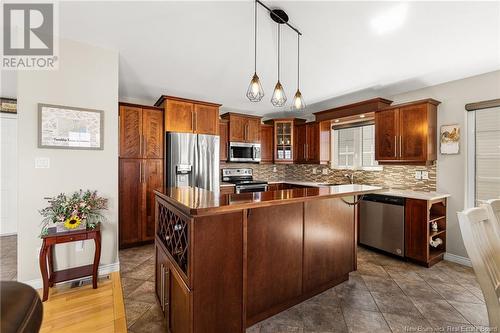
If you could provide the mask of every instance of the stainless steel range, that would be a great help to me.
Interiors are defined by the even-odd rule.
[[[253,170],[250,168],[223,168],[222,171],[222,181],[231,183],[235,184],[235,192],[238,193],[259,192],[263,192],[267,191],[268,185],[267,181],[253,180]]]

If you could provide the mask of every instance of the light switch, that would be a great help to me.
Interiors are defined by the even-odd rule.
[[[420,180],[422,179],[422,173],[419,169],[418,171],[415,171],[415,179]]]
[[[38,169],[50,168],[50,159],[47,157],[38,157],[36,158],[35,159],[35,168]]]
[[[428,171],[421,171],[421,176],[423,180],[428,180],[429,178]]]
[[[312,170],[312,174],[317,174],[317,168],[313,168]]]

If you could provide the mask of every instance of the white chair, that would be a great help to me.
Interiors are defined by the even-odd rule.
[[[500,239],[495,232],[496,228],[496,222],[489,216],[487,207],[473,208],[457,213],[459,221],[462,237],[477,278],[484,295],[488,313],[490,327],[495,327],[500,330]]]
[[[485,207],[486,206],[493,221],[496,221],[496,224],[495,229],[498,237],[500,237],[500,199],[493,199],[486,201]]]

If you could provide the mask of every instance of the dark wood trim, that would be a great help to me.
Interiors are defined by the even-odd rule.
[[[494,100],[489,100],[478,102],[473,103],[469,103],[465,105],[465,109],[468,111],[473,111],[490,108],[499,107],[500,107],[500,99],[492,99]]]
[[[238,116],[248,118],[262,119],[262,116],[251,115],[240,113],[230,112],[226,112],[228,113],[225,113],[220,116],[222,120],[223,119],[227,119],[228,121],[229,116]]]
[[[362,114],[379,110],[387,107],[392,104],[392,101],[387,99],[381,98],[380,97],[341,106],[318,112],[312,113],[316,116],[316,121],[330,120],[340,118],[356,115]]]
[[[119,106],[137,107],[138,108],[149,109],[158,110],[163,112],[164,110],[165,109],[156,106],[140,104],[133,103],[127,102],[119,102]]]
[[[382,111],[400,108],[408,106],[412,106],[426,103],[437,106],[437,105],[441,104],[441,102],[431,98],[426,98],[428,99],[424,99],[413,101],[407,102],[399,104],[395,104],[382,109],[376,110],[378,111]]]
[[[222,104],[197,100],[184,98],[166,95],[161,95],[155,103],[154,106],[158,107],[162,107],[162,105],[166,99],[170,100],[174,100],[184,102],[189,102],[203,105],[220,107]]]

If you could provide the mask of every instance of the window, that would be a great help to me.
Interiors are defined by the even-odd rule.
[[[375,159],[374,125],[366,125],[339,129],[334,129],[333,134],[333,144],[334,168],[342,168],[353,169],[357,168],[368,169],[381,169]]]
[[[470,171],[468,179],[469,183],[469,206],[476,206],[489,199],[500,198],[500,107],[469,112],[468,117],[469,122],[468,131],[469,171]]]

